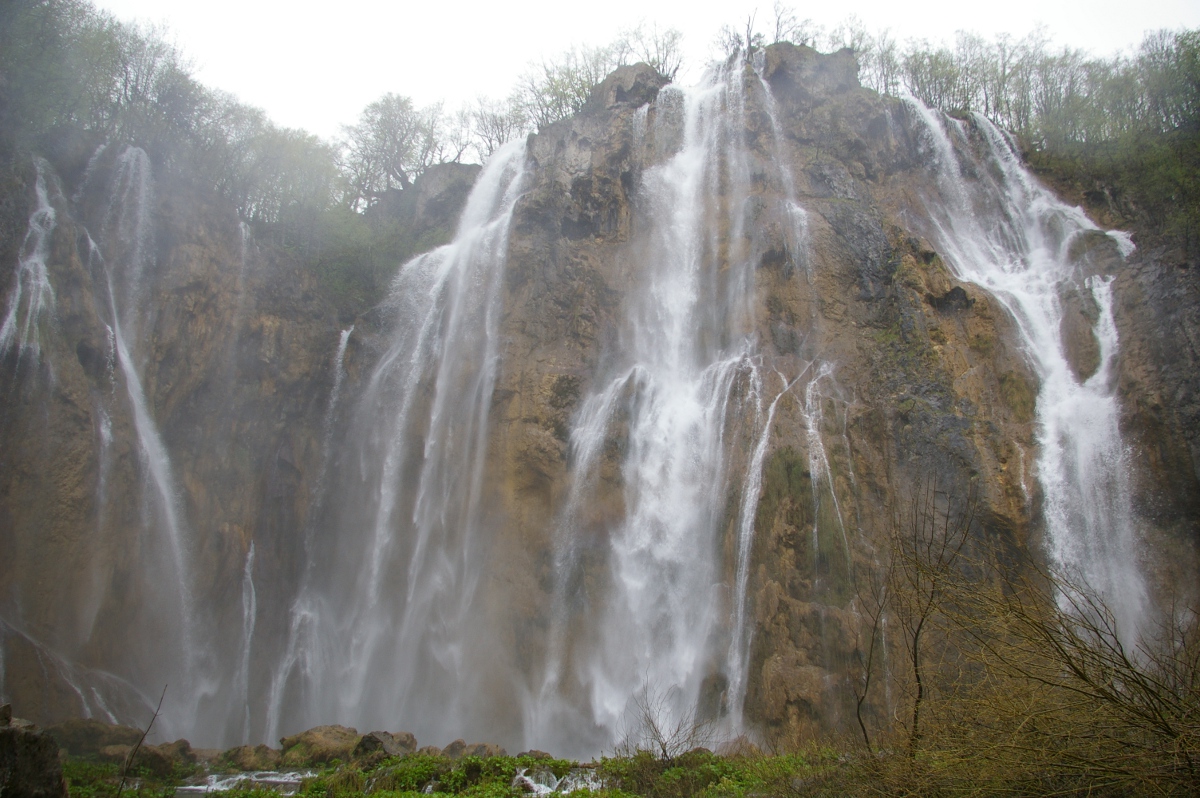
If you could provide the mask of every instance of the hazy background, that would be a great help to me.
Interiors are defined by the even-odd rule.
[[[554,56],[573,44],[603,45],[640,21],[678,28],[684,35],[686,82],[715,51],[714,41],[722,24],[744,27],[748,17],[756,14],[756,29],[769,32],[774,19],[772,2],[668,0],[527,0],[523,2],[343,0],[339,2],[260,0],[98,0],[97,5],[124,19],[167,25],[171,38],[193,59],[197,77],[209,86],[230,91],[248,103],[264,108],[275,122],[331,137],[355,120],[364,106],[388,90],[412,97],[419,107],[443,99],[448,110],[481,95],[503,98],[532,60]],[[872,33],[886,27],[902,45],[908,38],[951,41],[958,29],[988,36],[1005,31],[1019,38],[1041,23],[1056,44],[1089,50],[1096,55],[1109,55],[1138,44],[1146,30],[1200,26],[1199,0],[1010,0],[1003,2],[852,0],[838,3],[790,3],[799,19],[811,18],[829,31],[855,14]]]

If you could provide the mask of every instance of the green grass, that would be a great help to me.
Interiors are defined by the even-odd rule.
[[[646,751],[631,756],[609,757],[584,767],[591,768],[602,788],[577,790],[570,794],[579,798],[747,798],[752,796],[821,794],[797,789],[797,785],[808,785],[845,767],[836,754],[721,757],[700,748],[666,761]],[[304,781],[296,796],[300,798],[349,798],[356,795],[377,798],[427,798],[431,796],[460,796],[464,798],[524,798],[530,794],[513,783],[518,772],[549,771],[561,779],[580,766],[576,761],[525,757],[465,757],[456,760],[425,754],[416,754],[380,760],[332,764],[315,769],[316,775]],[[119,765],[71,757],[63,764],[71,798],[115,798],[120,775]],[[126,785],[125,794],[132,796],[170,796],[192,773],[180,771],[160,780],[144,772]],[[248,784],[225,793],[230,798],[278,798],[273,789]]]

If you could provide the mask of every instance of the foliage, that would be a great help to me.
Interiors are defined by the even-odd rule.
[[[346,135],[343,164],[349,184],[348,204],[354,207],[365,207],[394,187],[408,188],[413,180],[432,164],[458,159],[462,153],[461,149],[450,156],[446,137],[442,133],[444,124],[441,104],[417,110],[409,98],[388,93],[365,108],[358,123],[344,128]]]
[[[510,102],[521,109],[519,116],[539,130],[549,125],[580,112],[594,89],[616,68],[638,61],[646,63],[653,68],[666,80],[673,80],[682,63],[681,34],[677,29],[642,25],[626,31],[610,44],[598,47],[572,47],[557,57],[533,66],[520,78],[516,95]]]
[[[1032,167],[1064,193],[1089,206],[1112,226],[1137,226],[1144,236],[1161,237],[1192,258],[1200,247],[1200,30],[1150,32],[1132,54],[1098,58],[1078,49],[1056,48],[1041,28],[1018,40],[1004,33],[990,40],[969,32],[959,32],[951,45],[911,39],[901,46],[886,28],[873,34],[854,16],[827,33],[809,19],[799,21],[793,8],[776,3],[772,41],[784,41],[830,50],[848,47],[857,54],[862,85],[891,96],[913,95],[929,106],[963,118],[977,112],[1017,136]],[[726,38],[744,41],[729,29]]]

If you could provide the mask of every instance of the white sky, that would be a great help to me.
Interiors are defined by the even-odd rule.
[[[412,97],[419,106],[444,99],[448,110],[479,96],[505,97],[530,62],[554,56],[574,44],[605,45],[622,30],[643,20],[683,31],[687,66],[697,67],[709,58],[718,29],[725,23],[740,27],[757,8],[757,30],[766,31],[773,23],[772,0],[507,0],[420,0],[291,0],[93,0],[120,19],[165,24],[206,85],[231,92],[245,102],[264,108],[274,121],[329,137],[339,135],[341,125],[352,123],[365,105],[389,91]],[[845,0],[817,5],[787,0],[800,19],[811,18],[828,30],[855,14],[872,33],[886,27],[901,44],[912,38],[951,42],[957,29],[989,36],[1005,31],[1019,38],[1041,23],[1054,42],[1106,56],[1136,46],[1146,30],[1200,26],[1200,0]]]

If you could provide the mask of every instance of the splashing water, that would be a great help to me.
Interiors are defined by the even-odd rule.
[[[1113,317],[1112,277],[1085,276],[1070,247],[1082,235],[1099,231],[1080,209],[1063,204],[1029,175],[1008,139],[989,121],[976,115],[968,125],[937,114],[913,99],[907,103],[934,150],[931,164],[937,187],[926,202],[934,224],[930,235],[959,278],[980,285],[998,299],[1015,319],[1027,356],[1040,381],[1036,410],[1039,451],[1035,470],[1045,498],[1046,543],[1053,566],[1097,594],[1114,614],[1119,635],[1130,644],[1144,627],[1148,595],[1138,559],[1138,537],[1132,518],[1127,457],[1119,432],[1119,407],[1114,388],[1118,339]],[[1099,365],[1091,376],[1078,377],[1070,364],[1063,329],[1064,309],[1060,293],[1068,289],[1083,290],[1095,303],[1098,313],[1091,330],[1099,349]],[[1122,257],[1132,252],[1132,241],[1124,233],[1109,233]],[[964,178],[965,167],[980,177]]]

